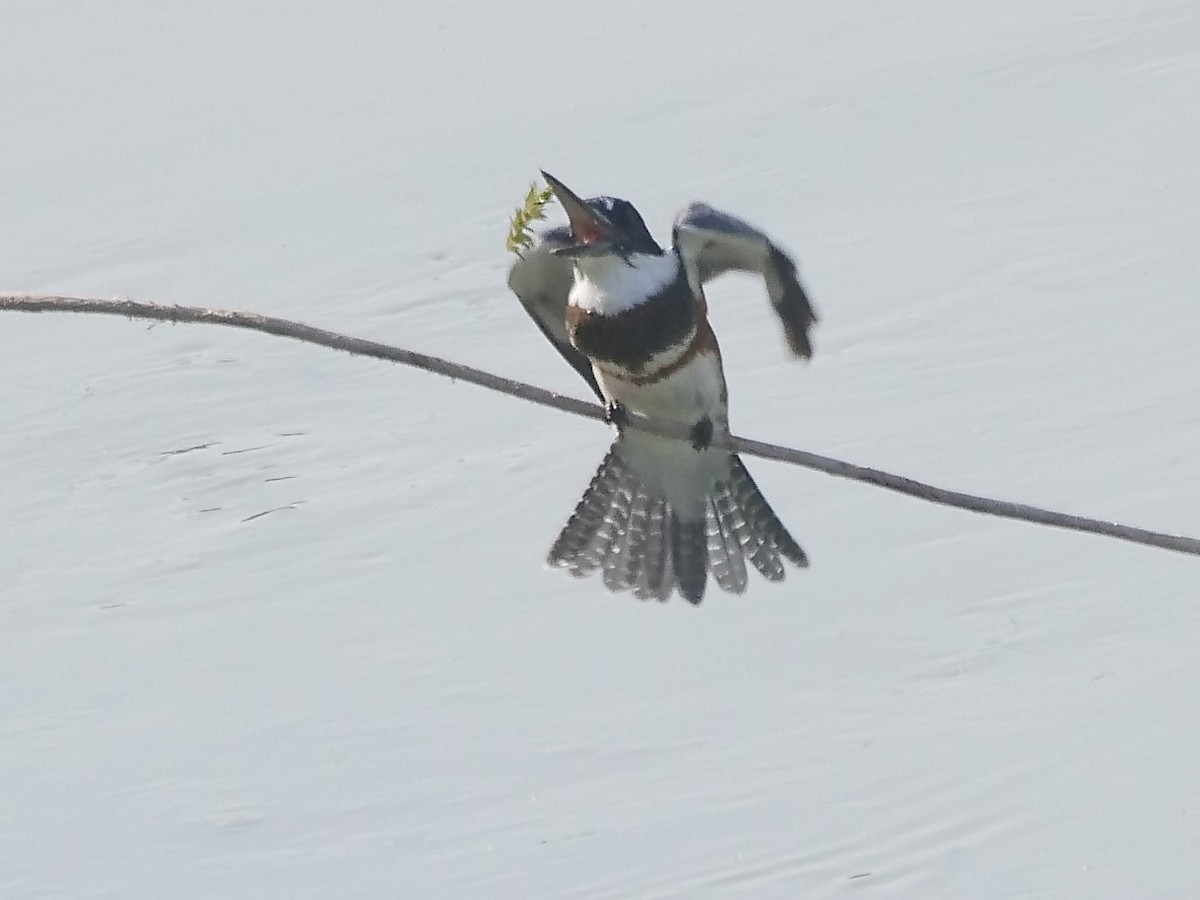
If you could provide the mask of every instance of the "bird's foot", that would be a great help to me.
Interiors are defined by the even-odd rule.
[[[690,434],[691,443],[693,448],[698,451],[702,451],[710,446],[713,436],[713,424],[711,420],[708,416],[704,416],[693,425]]]
[[[604,421],[609,424],[620,428],[628,424],[629,419],[626,407],[618,401],[610,400],[605,404]]]

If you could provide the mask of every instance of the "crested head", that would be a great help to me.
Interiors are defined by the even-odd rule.
[[[649,231],[642,217],[632,203],[621,198],[606,196],[598,196],[585,201],[588,207],[604,216],[619,233],[619,238],[614,241],[613,252],[631,254],[661,255],[663,251]]]
[[[631,203],[620,198],[601,196],[584,200],[559,180],[543,171],[543,177],[567,214],[573,245],[556,248],[556,255],[575,257],[614,254],[624,256],[631,254],[661,255],[663,251],[649,232],[642,217]]]

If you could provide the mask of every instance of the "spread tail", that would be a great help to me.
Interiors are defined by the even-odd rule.
[[[612,591],[632,590],[638,598],[666,601],[675,589],[688,601],[697,605],[704,596],[709,570],[723,591],[741,594],[747,586],[747,561],[768,580],[781,581],[785,574],[783,558],[802,568],[808,565],[807,557],[775,514],[739,458],[729,453],[724,476],[711,483],[701,516],[683,517],[623,456],[619,439],[607,454],[548,555],[548,562],[582,578],[600,569],[605,586]]]

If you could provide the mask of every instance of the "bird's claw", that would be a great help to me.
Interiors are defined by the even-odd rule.
[[[692,447],[697,451],[702,451],[710,446],[713,436],[713,424],[709,416],[705,416],[697,421],[691,429],[690,436]]]
[[[628,413],[624,405],[617,401],[610,400],[605,404],[604,417],[604,421],[609,424],[620,428],[628,424]]]

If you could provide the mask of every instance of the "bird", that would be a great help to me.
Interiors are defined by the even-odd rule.
[[[545,230],[509,269],[508,286],[539,329],[605,405],[605,419],[617,427],[617,436],[547,556],[547,562],[580,578],[600,571],[606,589],[632,592],[640,599],[668,600],[675,592],[697,606],[706,592],[709,572],[721,590],[738,595],[747,590],[747,562],[771,582],[784,580],[784,561],[807,568],[808,557],[763,496],[740,457],[723,446],[729,435],[728,395],[719,346],[708,319],[704,285],[729,270],[760,274],[792,355],[807,360],[813,353],[810,333],[818,319],[791,258],[757,227],[703,203],[691,203],[674,219],[671,247],[659,246],[637,210],[628,200],[604,195],[585,200],[544,170],[542,177],[566,213],[568,224]],[[691,440],[678,440],[623,427],[630,412],[687,425]]]

